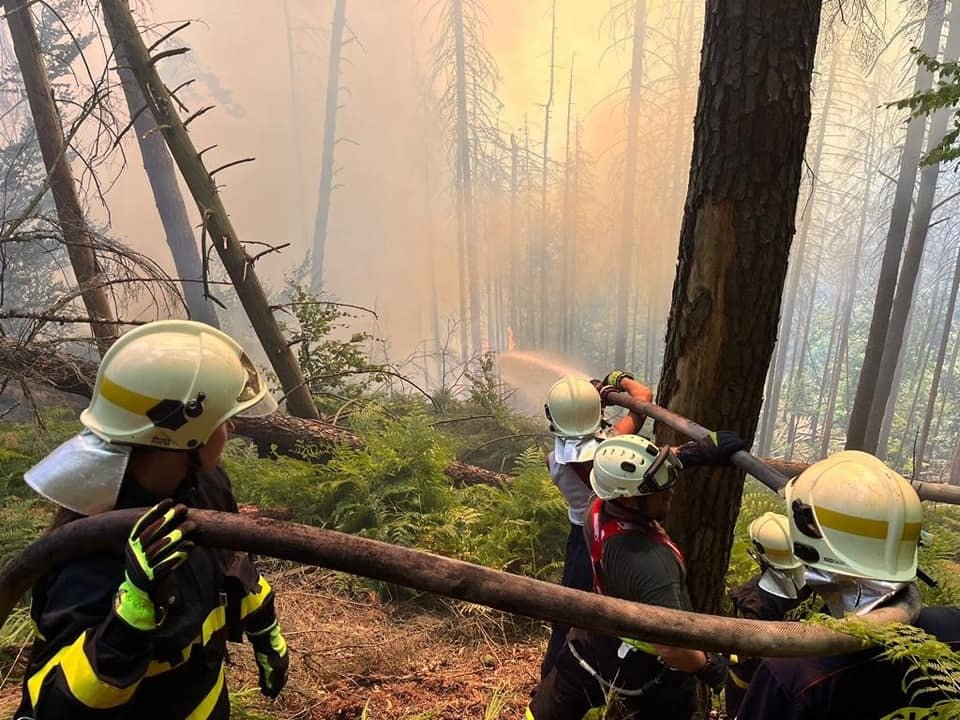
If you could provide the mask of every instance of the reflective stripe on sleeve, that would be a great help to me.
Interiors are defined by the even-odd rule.
[[[241,601],[240,615],[241,619],[244,619],[257,610],[265,603],[272,591],[271,587],[264,577],[261,575],[258,580],[259,586],[259,591],[248,594]]]
[[[72,644],[61,649],[35,674],[27,682],[28,691],[33,707],[37,707],[43,683],[47,676],[59,666],[63,674],[70,693],[82,704],[93,709],[109,709],[126,704],[131,699],[139,684],[139,680],[126,688],[115,687],[97,676],[83,648],[88,634],[84,631]]]

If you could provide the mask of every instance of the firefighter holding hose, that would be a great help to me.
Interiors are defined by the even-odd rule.
[[[654,394],[647,386],[635,380],[630,373],[612,370],[602,381],[566,376],[557,381],[548,391],[544,411],[555,440],[554,450],[547,455],[546,461],[551,478],[567,502],[570,530],[566,541],[561,581],[562,586],[589,591],[592,587],[592,574],[589,555],[583,532],[584,518],[591,495],[589,476],[595,451],[602,440],[615,435],[635,433],[643,426],[644,416],[630,412],[611,425],[606,425],[603,416],[601,394],[610,390],[623,391],[635,399],[651,402]],[[541,679],[547,675],[563,646],[569,627],[554,623],[541,666]]]
[[[262,377],[240,346],[230,336],[202,323],[174,320],[149,323],[126,333],[106,352],[100,365],[91,402],[80,418],[85,430],[55,450],[25,474],[27,484],[59,507],[53,527],[112,509],[151,507],[136,523],[124,548],[85,555],[54,568],[33,587],[31,614],[36,629],[16,718],[43,720],[56,718],[225,719],[231,714],[224,674],[227,640],[240,641],[245,633],[253,648],[263,694],[274,698],[286,684],[288,649],[277,621],[273,591],[245,554],[192,545],[187,508],[237,512],[229,479],[220,466],[222,452],[237,414],[266,414],[276,408]]]
[[[622,435],[603,441],[596,450],[589,479],[594,493],[585,516],[584,532],[590,555],[594,587],[598,593],[623,599],[682,610],[692,610],[686,586],[684,556],[660,525],[668,513],[672,489],[684,467],[725,464],[731,455],[746,446],[735,433],[720,432],[676,448],[659,448],[651,441],[639,435]],[[526,711],[527,720],[579,720],[592,707],[603,705],[611,698],[626,708],[628,717],[690,718],[695,710],[696,676],[718,691],[726,676],[726,663],[720,656],[695,650],[660,646],[573,628]]]

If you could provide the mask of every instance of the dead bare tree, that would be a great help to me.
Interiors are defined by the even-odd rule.
[[[903,146],[894,202],[891,213],[871,324],[848,427],[846,449],[863,449],[868,446],[867,433],[890,320],[904,240],[914,192],[915,180],[927,123],[925,116],[910,120]],[[920,49],[927,56],[936,56],[943,24],[945,0],[928,0],[926,15]],[[915,91],[920,92],[931,87],[932,73],[920,65],[916,74]]]
[[[182,290],[190,318],[219,328],[219,320],[213,303],[205,294],[201,281],[203,276],[201,257],[177,180],[173,163],[152,114],[146,111],[146,103],[123,51],[123,46],[117,43],[115,30],[108,17],[105,24],[116,59],[116,66],[143,164],[177,272],[182,279]]]
[[[220,197],[213,176],[219,171],[233,164],[228,163],[212,171],[207,170],[187,131],[187,125],[207,109],[202,108],[181,121],[170,92],[159,77],[155,64],[162,56],[175,51],[166,51],[152,57],[136,27],[126,0],[104,0],[101,4],[103,11],[115,28],[118,42],[124,46],[133,73],[199,209],[204,236],[209,235],[230,277],[238,296],[286,394],[288,410],[295,415],[307,418],[318,418],[318,412],[306,385],[302,371],[275,318],[254,267],[257,256],[251,257],[239,240]]]
[[[468,303],[470,344],[474,352],[482,345],[479,252],[479,237],[476,218],[473,158],[476,154],[473,146],[477,139],[496,136],[496,118],[500,109],[495,90],[498,73],[494,59],[483,45],[482,36],[485,14],[482,4],[476,0],[438,0],[426,13],[438,16],[439,32],[432,51],[434,64],[433,80],[438,92],[440,109],[450,141],[450,157],[453,170],[457,233],[460,248],[459,269],[463,296],[460,321],[463,329],[461,354],[464,359],[469,356],[466,339],[467,317],[463,314]]]
[[[49,178],[49,182],[71,264],[82,293],[82,299],[91,320],[91,328],[99,349],[102,354],[117,337],[115,316],[103,287],[103,276],[92,246],[92,240],[78,195],[68,156],[68,148],[52,90],[50,86],[29,4],[26,0],[4,0],[3,5],[37,132],[37,137]]]
[[[331,31],[327,84],[325,102],[323,141],[319,195],[313,237],[312,268],[311,274],[312,288],[315,294],[323,289],[323,279],[324,259],[331,199],[334,187],[335,163],[334,158],[337,141],[337,115],[339,107],[340,75],[340,65],[344,42],[343,38],[346,25],[346,0],[335,0],[334,16]]]

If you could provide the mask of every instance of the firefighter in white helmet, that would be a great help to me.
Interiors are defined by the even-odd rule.
[[[31,614],[38,631],[29,657],[17,718],[229,718],[229,700],[224,675],[227,640],[241,641],[245,632],[253,647],[263,694],[274,698],[285,684],[288,664],[287,647],[276,618],[273,591],[246,555],[193,546],[187,507],[236,512],[237,506],[220,459],[236,414],[262,414],[276,409],[262,377],[241,347],[224,332],[197,322],[173,320],[149,323],[123,334],[103,356],[90,405],[80,416],[85,429],[24,474],[27,485],[60,507],[53,527],[112,509],[154,506],[139,519],[122,551],[91,553],[56,567],[33,587]]]
[[[767,511],[752,521],[748,529],[751,546],[747,551],[760,566],[760,573],[731,591],[730,597],[734,615],[746,619],[780,621],[809,597],[810,591],[804,585],[804,572],[802,563],[793,555],[789,532],[789,523],[786,516]],[[735,718],[747,688],[761,660],[756,658],[733,655],[730,660],[724,695],[727,717]]]
[[[585,515],[584,534],[589,550],[595,591],[613,597],[682,610],[692,610],[686,585],[684,557],[660,525],[669,509],[672,488],[680,476],[681,468],[726,464],[730,455],[746,446],[735,433],[722,432],[676,448],[659,448],[650,440],[636,434],[616,436],[602,442],[596,450],[589,479],[594,493]],[[717,690],[723,685],[727,665],[721,657],[696,650],[666,647],[574,629],[569,632],[552,668],[544,677],[526,712],[527,720],[580,720],[589,708],[599,706],[612,696],[635,717],[659,717],[683,720],[692,716],[696,707],[696,675]]]
[[[624,371],[611,371],[602,381],[566,376],[557,381],[548,391],[544,408],[550,430],[555,436],[554,450],[547,455],[547,465],[552,479],[567,503],[570,528],[565,547],[561,584],[575,589],[591,590],[592,580],[589,556],[583,534],[583,519],[591,493],[589,479],[593,456],[600,441],[613,435],[635,433],[643,424],[645,417],[629,413],[610,426],[604,421],[601,392],[622,391],[637,399],[649,402],[653,397],[652,390]],[[541,678],[546,676],[564,643],[568,626],[554,624],[541,665]]]
[[[822,597],[833,616],[867,613],[906,591],[917,576],[918,545],[922,520],[922,504],[909,482],[871,454],[845,450],[812,465],[786,487],[786,507],[793,552],[806,568],[805,584]],[[935,705],[949,699],[939,691],[921,691],[923,680],[912,676],[910,663],[884,660],[882,650],[872,649],[838,657],[764,660],[757,671],[740,708],[739,718],[746,720],[775,717],[790,720],[857,718],[869,720],[942,717]],[[924,608],[914,624],[955,649],[960,648],[960,610],[953,608]]]

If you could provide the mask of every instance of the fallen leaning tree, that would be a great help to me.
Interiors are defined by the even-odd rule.
[[[48,343],[19,343],[10,338],[0,338],[0,377],[13,377],[64,392],[90,398],[97,369],[96,363],[65,353]],[[302,448],[310,448],[309,460],[323,463],[329,459],[333,447],[344,443],[357,447],[362,443],[355,434],[346,429],[321,420],[311,420],[275,413],[267,417],[234,419],[238,434],[251,440],[263,456],[273,452],[300,457]],[[454,460],[445,470],[446,474],[459,485],[485,484],[504,487],[510,480],[509,476]],[[804,470],[808,465],[764,458],[764,463],[783,475],[791,478]],[[652,415],[661,409],[651,404],[645,411]]]
[[[326,462],[330,457],[334,447],[345,444],[357,447],[362,444],[358,436],[346,429],[322,420],[305,419],[279,413],[263,417],[235,417],[236,433],[252,441],[262,455],[273,453],[302,457],[301,450],[308,448],[312,451],[306,459],[316,462]],[[96,363],[63,352],[48,343],[19,343],[11,338],[0,338],[0,378],[9,377],[87,398],[91,398],[97,370]],[[454,460],[445,469],[445,474],[460,485],[486,484],[496,486],[504,486],[510,481],[508,476]]]
[[[561,586],[419,551],[309,526],[219,512],[190,510],[189,516],[197,525],[196,541],[201,544],[264,555],[365,576],[538,619],[580,627],[612,635],[677,646],[769,657],[801,657],[850,653],[865,648],[863,640],[813,624],[743,620],[667,609],[570,589]],[[42,536],[0,570],[0,628],[22,595],[49,569],[84,553],[121,546],[141,510],[121,510],[75,521]],[[861,617],[874,622],[912,622],[920,608],[920,592],[912,585],[899,602]]]

